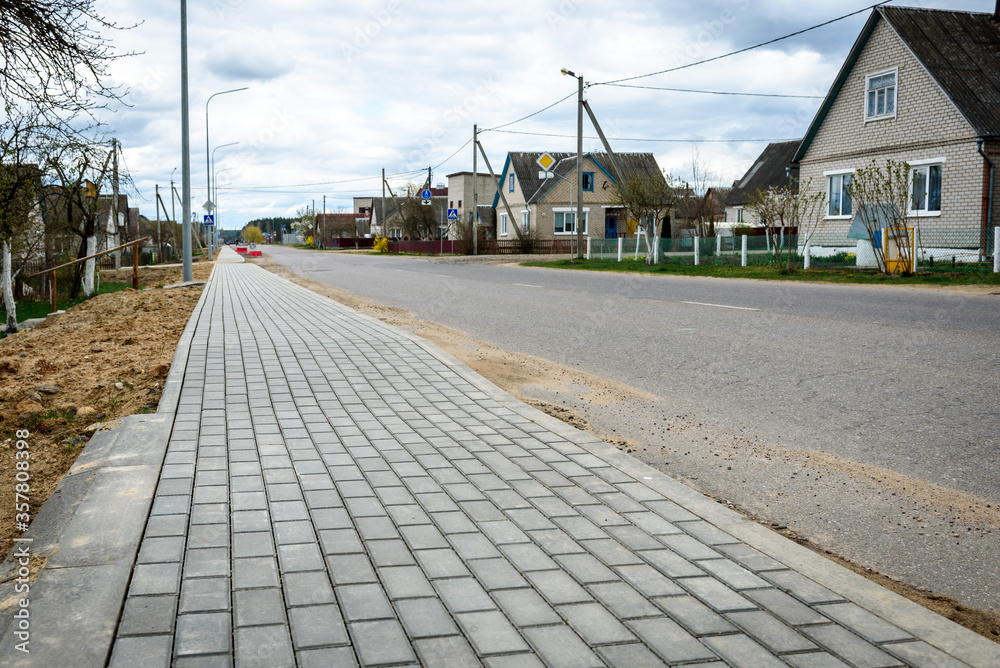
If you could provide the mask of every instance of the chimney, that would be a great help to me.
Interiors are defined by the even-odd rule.
[[[1000,0],[997,0],[994,13],[992,19],[995,23],[996,22],[1000,23]]]

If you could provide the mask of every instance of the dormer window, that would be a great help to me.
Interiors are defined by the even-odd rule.
[[[866,96],[865,121],[887,118],[894,118],[896,114],[897,70],[893,69],[868,75],[866,79]]]

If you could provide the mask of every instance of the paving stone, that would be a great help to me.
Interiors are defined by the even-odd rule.
[[[179,608],[178,613],[221,611],[230,610],[230,590],[231,584],[229,578],[221,577],[219,578],[206,578],[186,579],[182,581]]]
[[[924,642],[904,642],[881,645],[881,649],[902,660],[906,665],[918,668],[964,668],[965,664]]]
[[[595,668],[604,666],[603,662],[568,626],[562,625],[553,626],[535,627],[522,630],[524,635],[550,668]]]
[[[768,572],[760,574],[763,578],[809,605],[814,605],[825,603],[841,602],[845,600],[839,595],[825,588],[797,572],[789,570]]]
[[[289,545],[278,545],[278,559],[280,568],[283,573],[324,570],[326,566],[318,543],[302,543]]]
[[[366,543],[370,557],[375,566],[380,567],[413,565],[414,563],[414,553],[410,551],[406,544],[403,540],[374,540]]]
[[[561,623],[561,619],[552,606],[539,595],[534,589],[526,588],[498,591],[493,592],[493,596],[511,621],[518,627],[534,626],[539,625]]]
[[[282,573],[284,596],[288,606],[314,605],[334,602],[334,595],[328,574],[324,571],[313,571],[309,572]]]
[[[863,640],[843,627],[832,624],[806,627],[801,630],[803,634],[830,652],[851,665],[860,668],[887,668],[903,665],[899,660]]]
[[[784,592],[777,589],[764,589],[762,590],[751,590],[744,592],[744,596],[770,612],[791,626],[800,626],[810,624],[821,624],[829,622],[827,618]]]
[[[175,636],[175,655],[179,657],[187,655],[222,653],[229,653],[231,649],[231,621],[230,614],[225,612],[185,614],[177,617]]]
[[[597,645],[628,642],[636,640],[635,636],[613,615],[603,606],[597,603],[567,605],[558,607],[559,612],[579,636],[591,646]]]
[[[729,612],[743,610],[751,610],[757,608],[754,604],[719,581],[709,577],[679,579],[677,583],[697,598],[718,612]]]
[[[466,637],[480,656],[495,654],[503,654],[527,651],[529,648],[522,637],[500,611],[472,612],[454,616]]]
[[[501,556],[501,553],[495,545],[485,536],[479,533],[473,533],[469,534],[452,534],[448,536],[448,539],[455,550],[463,559],[468,560],[476,559],[495,558]],[[512,544],[501,546],[501,548],[517,547]]]
[[[525,574],[534,586],[551,604],[555,605],[572,603],[589,602],[593,598],[570,575],[563,571],[557,570],[549,571],[533,571]]]
[[[769,583],[748,571],[734,562],[726,559],[718,560],[703,560],[698,562],[698,566],[703,569],[734,589],[738,590],[770,587]]]
[[[748,637],[741,635],[730,635],[703,639],[704,644],[712,650],[734,668],[783,668],[786,664]]]
[[[277,588],[268,588],[265,589],[239,590],[233,593],[234,607],[234,621],[236,626],[253,626],[285,623],[285,608],[281,590]]]
[[[670,579],[649,565],[644,564],[619,566],[614,571],[646,597],[670,596],[680,595],[685,592]]]
[[[354,639],[354,646],[360,658],[361,665],[365,666],[385,664],[399,664],[416,661],[416,657],[399,623],[395,620],[384,620],[350,624],[350,632]]]
[[[524,573],[558,568],[557,564],[538,547],[531,544],[509,544],[500,546],[500,550],[514,566]]]
[[[591,585],[588,591],[620,619],[657,616],[662,614],[658,608],[629,585],[623,582]]]
[[[415,566],[385,567],[378,570],[378,574],[390,599],[411,598],[433,596],[435,592],[427,578],[419,567]]]
[[[661,608],[672,618],[692,634],[697,636],[735,632],[736,628],[721,615],[691,596],[677,596],[656,599],[655,603]]]
[[[412,638],[443,636],[455,634],[458,630],[450,614],[446,609],[439,598],[431,598],[396,600],[394,606],[405,629],[408,636]]]
[[[229,547],[230,535],[229,524],[205,524],[192,526],[188,535],[187,542],[187,548],[192,549],[207,547]]]
[[[788,656],[784,657],[785,661],[794,668],[852,668],[839,659],[828,653],[824,652],[814,652],[805,654]]]
[[[349,622],[394,618],[393,610],[381,586],[373,584],[337,586],[336,593],[342,615]]]
[[[456,636],[418,640],[413,643],[422,665],[426,666],[463,668],[480,665],[475,653],[464,638]]]
[[[762,553],[748,545],[741,543],[722,545],[717,547],[718,551],[726,555],[735,561],[754,572],[773,570],[782,570],[786,568],[785,565]]]
[[[273,539],[270,531],[262,531],[258,532],[234,533],[232,541],[233,558],[239,558],[248,557],[271,556],[275,554]]]
[[[299,650],[307,648],[349,643],[349,639],[344,621],[337,606],[330,604],[294,608],[288,609],[288,617],[295,649]]]
[[[434,586],[447,608],[454,614],[465,612],[471,612],[496,609],[496,605],[479,583],[474,578],[469,577],[465,578],[454,578],[434,580]]]
[[[527,580],[504,558],[492,558],[490,559],[479,559],[468,561],[467,565],[474,573],[487,590],[508,589],[528,586]]]
[[[272,525],[274,533],[275,541],[279,546],[297,543],[311,543],[318,540],[312,527],[312,523],[306,520],[298,520],[300,521],[276,522]]]
[[[279,587],[279,580],[276,560],[272,557],[258,557],[254,558],[234,559],[232,577],[234,590],[247,588],[268,587]]]
[[[118,635],[123,636],[137,635],[168,634],[173,632],[178,600],[176,596],[133,596],[126,599],[124,608],[118,629]]]
[[[728,619],[753,638],[772,652],[777,653],[803,652],[818,649],[815,644],[810,641],[793,629],[766,612],[760,611],[748,611],[731,613],[727,615]]]
[[[666,661],[672,663],[691,662],[699,660],[709,660],[717,658],[715,654],[673,621],[665,617],[655,617],[644,619],[636,619],[625,622],[628,627],[646,642],[648,646]]]
[[[328,570],[335,585],[351,584],[374,583],[378,581],[373,567],[367,555],[363,554],[350,554],[348,555],[333,555],[326,558]]]
[[[110,668],[129,668],[140,665],[151,668],[169,668],[171,660],[173,640],[172,636],[148,636],[144,637],[118,638],[115,642],[109,665]]]
[[[663,666],[663,660],[652,652],[644,644],[635,643],[631,644],[600,647],[594,649],[611,668],[659,668]]]
[[[238,628],[235,633],[235,663],[238,668],[295,668],[295,661],[288,626],[267,626],[248,628]]]
[[[174,563],[163,563],[161,564],[137,564],[134,569],[129,590],[129,596],[167,594],[179,594],[180,564]]]
[[[913,636],[853,603],[816,606],[815,610],[836,621],[871,642],[877,644],[913,640]]]

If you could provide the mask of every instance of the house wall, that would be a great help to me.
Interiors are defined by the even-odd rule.
[[[525,204],[525,194],[521,191],[520,184],[515,177],[515,193],[504,191],[517,224],[521,224],[521,211],[526,210],[530,211],[532,228],[538,230],[539,239],[569,239],[569,234],[554,234],[555,209],[570,209],[572,196],[572,210],[576,211],[577,199],[577,177],[575,168],[561,178],[554,176],[555,185],[548,189],[540,200],[530,204]],[[583,172],[594,172],[594,191],[584,191],[583,203],[587,211],[588,221],[587,236],[597,238],[605,238],[605,210],[612,202],[614,185],[609,176],[595,163],[585,155],[583,163]],[[499,216],[505,212],[502,201],[497,205],[498,227],[498,239],[516,239],[516,233],[509,228],[506,236],[500,235]],[[528,193],[529,198],[535,193]]]
[[[870,165],[873,159],[881,166],[888,159],[907,162],[943,158],[940,214],[909,219],[919,227],[924,242],[945,244],[951,239],[978,239],[982,219],[983,159],[977,152],[974,132],[957,109],[886,21],[882,20],[876,27],[800,163],[800,187],[811,192],[826,191],[826,171],[853,170]],[[898,67],[896,118],[865,121],[865,95],[866,75]],[[842,246],[855,244],[846,238],[851,218],[830,218],[825,205],[821,212],[824,217],[813,239],[814,245]]]
[[[460,220],[467,222],[471,219],[473,208],[473,174],[469,172],[462,172],[448,176],[448,208],[458,208]],[[495,185],[488,173],[478,172],[477,177],[477,198],[480,206],[490,204],[495,196]],[[449,229],[449,237],[454,239],[453,232]]]

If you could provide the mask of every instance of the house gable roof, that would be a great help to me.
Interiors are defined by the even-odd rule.
[[[1000,137],[1000,24],[994,21],[992,14],[957,11],[883,6],[875,9],[856,41],[807,132],[794,158],[796,162],[802,159],[880,21],[885,20],[960,112],[979,137]]]
[[[543,179],[538,176],[541,169],[537,162],[544,152],[509,152],[501,177],[501,184],[505,183],[509,173],[513,172],[527,203],[534,203],[543,198],[561,179]],[[649,177],[663,176],[652,153],[614,153],[615,157],[623,170]],[[576,152],[546,152],[557,161],[553,170],[558,176],[565,177],[576,169]],[[585,153],[583,157],[590,160],[613,182],[617,182],[618,178],[607,153]],[[499,206],[499,195],[494,195],[494,206]]]
[[[779,142],[769,144],[742,178],[734,184],[727,197],[726,206],[739,206],[747,204],[753,195],[770,187],[780,187],[788,185],[796,189],[795,179],[789,179],[788,168],[798,169],[791,163],[801,142],[797,141]]]

